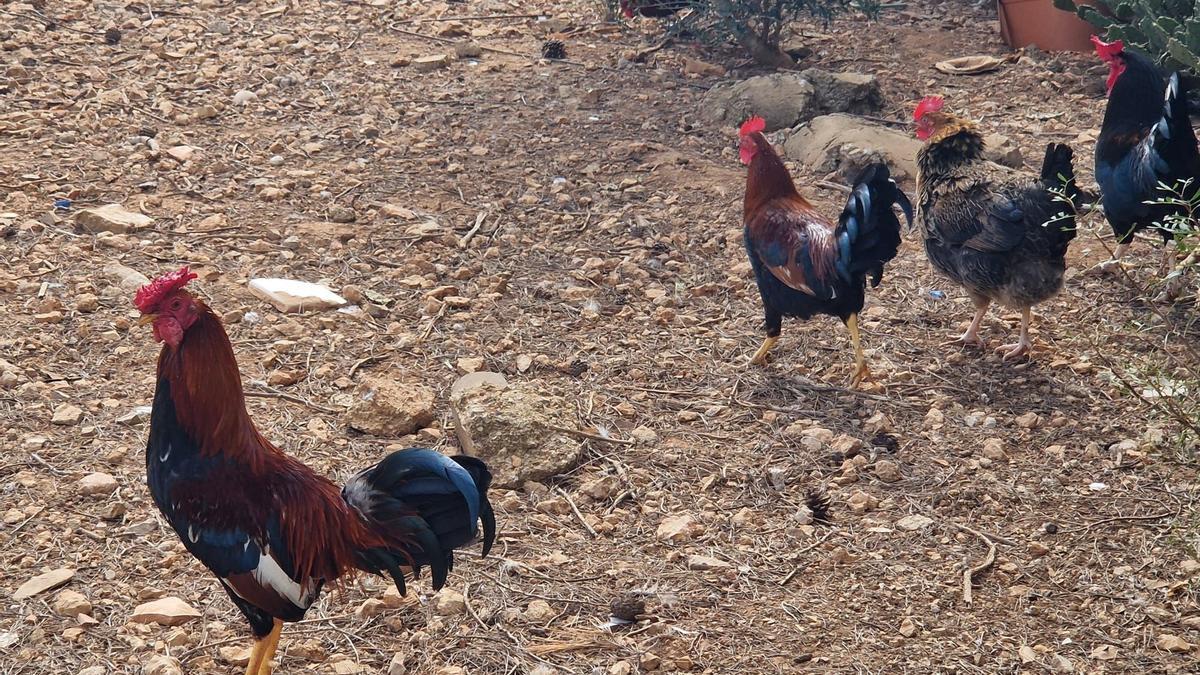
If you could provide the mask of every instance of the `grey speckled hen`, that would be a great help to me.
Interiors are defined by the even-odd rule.
[[[964,288],[977,308],[968,330],[958,339],[965,344],[985,347],[978,329],[992,301],[1023,312],[1019,341],[998,348],[1006,361],[1028,355],[1032,346],[1029,333],[1031,307],[1056,295],[1062,289],[1067,247],[1075,235],[1075,214],[1081,197],[1074,180],[1071,148],[1060,144],[1048,145],[1040,177],[1026,176],[982,159],[984,142],[976,124],[943,111],[940,97],[924,98],[914,114],[918,137],[927,142],[918,153],[917,221],[928,257],[934,268]],[[1066,194],[1075,208],[1056,197],[1055,191]]]

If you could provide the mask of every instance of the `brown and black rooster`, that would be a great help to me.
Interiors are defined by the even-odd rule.
[[[1060,144],[1048,144],[1040,177],[1025,176],[983,159],[984,144],[981,131],[974,123],[945,111],[941,97],[926,97],[913,112],[919,138],[927,142],[918,153],[917,221],[931,265],[965,289],[977,309],[971,324],[959,340],[964,344],[985,347],[978,329],[992,301],[1021,310],[1022,314],[1020,337],[1016,343],[1000,347],[1004,360],[1019,358],[1031,352],[1029,329],[1032,306],[1057,294],[1062,289],[1067,247],[1075,235],[1075,217],[1082,197],[1075,184],[1070,147]]]
[[[250,625],[256,639],[246,675],[269,675],[283,622],[299,622],[325,586],[342,584],[359,571],[390,576],[402,594],[405,590],[404,571],[430,567],[434,589],[442,587],[454,563],[453,551],[474,542],[482,524],[482,550],[486,554],[495,538],[495,518],[487,497],[491,475],[483,461],[467,456],[448,457],[430,449],[401,449],[349,478],[343,489],[264,439],[246,411],[241,379],[229,338],[215,312],[183,287],[195,276],[186,267],[160,277],[138,290],[134,302],[161,348],[146,457],[148,487],[154,501],[187,550],[211,570]]]
[[[872,164],[862,172],[836,222],[822,215],[798,192],[786,166],[762,133],[766,125],[762,117],[753,117],[740,126],[740,160],[749,167],[743,208],[744,242],[756,279],[764,309],[767,337],[750,362],[763,364],[771,347],[778,341],[784,315],[807,319],[818,314],[837,316],[847,325],[855,352],[855,368],[851,383],[856,385],[869,375],[860,342],[857,317],[864,305],[866,280],[869,275],[873,286],[879,285],[885,264],[895,257],[901,240],[900,224],[893,208],[898,205],[912,225],[911,207],[907,196],[895,185],[885,164]]]

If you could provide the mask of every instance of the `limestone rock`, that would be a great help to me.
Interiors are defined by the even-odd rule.
[[[847,507],[854,513],[862,514],[875,509],[879,503],[878,499],[872,495],[860,490],[854,492],[847,500]]]
[[[13,594],[13,599],[19,601],[58,587],[68,582],[75,575],[75,570],[68,568],[60,568],[33,577],[20,586]]]
[[[1180,653],[1189,651],[1193,648],[1192,644],[1173,634],[1165,633],[1159,635],[1155,641],[1155,646],[1159,649],[1170,652],[1175,652]]]
[[[436,614],[443,616],[450,616],[462,614],[466,611],[466,605],[464,596],[460,592],[447,588],[443,588],[438,594],[435,601],[434,610]]]
[[[183,675],[183,670],[179,661],[175,658],[163,655],[156,654],[148,658],[143,664],[142,671],[143,675]]]
[[[122,290],[129,291],[135,291],[144,285],[149,283],[150,279],[143,274],[133,269],[118,263],[112,263],[105,266],[102,271],[105,277],[110,281],[118,285]]]
[[[235,644],[223,646],[218,649],[218,653],[222,661],[234,666],[246,666],[249,662],[252,652],[251,648]]]
[[[917,139],[900,132],[847,114],[832,114],[817,117],[794,131],[784,143],[783,150],[787,157],[801,162],[817,173],[837,172],[849,182],[870,163],[881,161],[888,165],[897,181],[916,176],[915,156],[922,145]]]
[[[764,118],[768,132],[793,126],[814,116],[811,107],[815,94],[812,84],[797,73],[789,72],[753,77],[728,85],[720,85],[708,91],[702,101],[702,114],[713,122],[732,126],[739,124],[751,115],[757,115]]]
[[[525,619],[532,623],[543,623],[552,619],[558,614],[546,601],[538,599],[530,602],[523,614]]]
[[[691,570],[706,571],[722,570],[731,568],[732,564],[726,561],[714,557],[699,555],[690,555],[686,560],[686,567]]]
[[[683,72],[686,74],[692,74],[709,77],[723,77],[726,73],[726,69],[719,65],[712,64],[696,59],[685,57],[683,59]]]
[[[419,71],[424,72],[428,72],[447,67],[450,62],[449,57],[443,54],[430,55],[414,58],[411,62],[412,66]]]
[[[883,482],[892,483],[899,481],[902,477],[898,466],[894,461],[888,460],[879,460],[874,465],[875,476]]]
[[[715,122],[734,126],[753,114],[765,118],[767,131],[789,128],[818,116],[833,113],[869,113],[878,110],[882,103],[882,96],[877,80],[873,75],[847,72],[834,72],[812,68],[801,73],[783,72],[749,78],[732,84],[715,87],[706,94],[702,103],[702,115]]]
[[[106,232],[121,234],[138,231],[149,227],[154,220],[150,217],[140,213],[128,211],[118,204],[108,204],[99,207],[81,210],[75,215],[75,222],[78,228],[89,233]]]
[[[85,596],[78,592],[73,590],[67,589],[58,593],[53,600],[52,607],[57,614],[67,617],[75,617],[81,614],[91,614],[92,610],[92,604]]]
[[[55,409],[51,420],[51,424],[63,426],[72,426],[77,424],[82,420],[83,412],[79,407],[69,404],[64,404]]]
[[[435,393],[430,389],[422,385],[399,382],[395,376],[366,377],[358,391],[357,398],[345,417],[348,426],[361,432],[381,437],[398,437],[413,433],[434,422]]]
[[[874,75],[849,72],[834,72],[816,68],[811,68],[802,72],[801,76],[809,82],[814,89],[817,114],[844,113],[865,114],[877,112],[882,105],[883,99],[878,82]]]
[[[101,496],[111,494],[118,486],[116,479],[110,474],[102,472],[94,472],[80,479],[77,485],[80,494],[86,496]]]
[[[169,596],[138,605],[129,619],[132,623],[155,624],[167,626],[178,626],[201,617],[201,613],[177,597]]]
[[[462,386],[461,382],[451,394],[451,400],[456,432],[462,447],[487,462],[495,478],[495,486],[512,488],[518,487],[528,481],[539,481],[566,472],[578,465],[583,456],[583,446],[576,438],[555,429],[572,428],[575,424],[566,414],[574,406],[560,398],[548,394],[533,382],[500,387],[497,379],[484,377],[469,386]]]
[[[249,289],[256,296],[269,302],[280,311],[287,313],[294,313],[309,310],[320,310],[345,306],[347,301],[327,287],[319,284],[280,278],[256,278],[249,281]]]
[[[675,516],[668,516],[661,521],[656,531],[656,537],[659,541],[668,542],[680,542],[691,538],[695,535],[698,525],[692,516],[684,514]]]
[[[909,531],[915,531],[924,529],[932,525],[934,521],[929,517],[918,514],[911,514],[896,521],[896,527],[902,530]]]

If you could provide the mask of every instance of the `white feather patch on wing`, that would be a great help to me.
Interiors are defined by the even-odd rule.
[[[374,507],[376,489],[372,488],[366,477],[367,471],[361,471],[346,481],[342,493],[342,499],[366,521]]]
[[[253,571],[254,579],[265,587],[273,590],[297,606],[303,608],[308,606],[307,595],[300,584],[287,575],[267,550],[260,554],[259,564]]]

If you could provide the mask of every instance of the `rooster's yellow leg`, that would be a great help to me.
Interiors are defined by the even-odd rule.
[[[1031,318],[1031,308],[1027,307],[1022,308],[1022,316],[1019,339],[1016,344],[1003,345],[994,351],[1003,352],[1002,360],[1007,361],[1019,358],[1030,353],[1032,346],[1029,330]]]
[[[246,675],[258,675],[260,666],[262,662],[264,640],[255,639],[245,674]]]
[[[279,643],[283,623],[280,619],[275,619],[273,628],[270,634],[263,640],[262,659],[256,675],[271,675],[272,669],[272,662]]]
[[[864,380],[870,377],[870,372],[865,362],[865,357],[861,345],[860,336],[857,318],[857,314],[851,314],[846,323],[855,353],[855,369],[851,379],[851,386],[856,387],[861,384]]]
[[[762,365],[765,363],[768,353],[779,340],[779,336],[768,336],[757,351],[750,360],[751,365]]]

